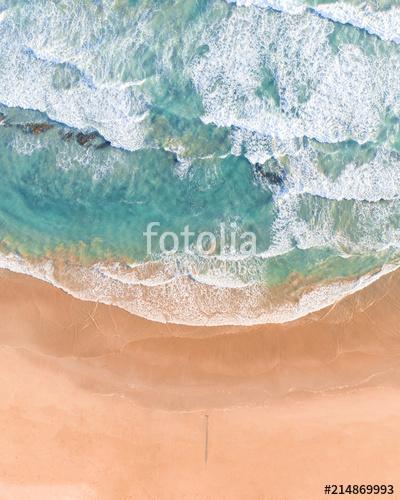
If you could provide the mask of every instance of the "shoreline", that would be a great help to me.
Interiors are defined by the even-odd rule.
[[[114,307],[151,322],[200,328],[229,327],[249,328],[292,323],[330,307],[369,286],[383,277],[394,272],[399,268],[399,264],[392,263],[383,265],[357,277],[349,277],[318,283],[307,283],[305,279],[294,274],[284,283],[276,285],[270,289],[261,283],[252,282],[245,286],[228,288],[200,281],[191,275],[168,276],[168,270],[163,270],[161,262],[153,261],[139,263],[133,267],[117,262],[99,262],[86,266],[81,263],[63,259],[62,252],[53,259],[32,260],[10,253],[0,253],[0,269],[41,280],[77,299]],[[164,282],[157,283],[158,275],[152,276],[152,266],[159,272],[165,272]],[[215,301],[224,306],[226,310],[213,311]],[[192,281],[198,286],[206,289],[190,289]],[[171,282],[173,289],[161,288]],[[295,289],[300,290],[300,295],[293,294]],[[177,311],[182,309],[187,312],[180,315]],[[253,296],[255,304],[248,300]],[[140,269],[137,278],[134,274]],[[180,294],[181,288],[186,292]],[[208,297],[211,292],[214,298]],[[146,279],[146,272],[150,273]],[[245,316],[239,314],[244,311]],[[165,304],[174,304],[169,307]],[[151,271],[146,270],[147,265]],[[294,290],[290,287],[294,284]]]

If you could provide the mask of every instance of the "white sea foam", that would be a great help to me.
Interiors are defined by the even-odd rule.
[[[351,162],[343,167],[338,176],[333,178],[323,173],[319,168],[315,152],[309,148],[305,148],[287,162],[283,189],[273,189],[275,217],[271,227],[271,246],[258,254],[259,258],[266,259],[284,255],[296,249],[306,250],[315,249],[332,249],[336,255],[346,258],[353,255],[367,255],[400,249],[400,233],[397,222],[400,218],[400,172],[399,156],[384,148],[378,148],[373,158],[363,163]]]
[[[376,139],[384,115],[390,106],[397,113],[399,108],[400,68],[400,58],[389,50],[384,59],[381,55],[368,54],[361,48],[353,44],[342,44],[336,52],[328,40],[333,28],[332,23],[308,13],[301,16],[301,22],[294,16],[253,8],[233,10],[231,17],[218,23],[203,35],[202,42],[209,47],[209,51],[192,62],[187,71],[203,101],[204,109],[203,121],[225,127],[231,127],[245,131],[252,142],[244,141],[244,147],[249,150],[248,157],[254,162],[258,156],[263,160],[270,154],[271,146],[282,150],[293,148],[292,143],[306,136],[322,142],[336,143],[350,139],[360,143]],[[264,92],[261,85],[267,75],[270,87],[268,93]],[[237,155],[241,148],[240,141],[233,144],[233,153]],[[270,97],[273,87],[280,102],[275,102]],[[263,136],[265,144],[259,143]]]
[[[188,277],[199,283],[212,287],[234,289],[251,287],[255,285],[254,281],[247,283],[242,281],[235,276],[222,273],[220,275],[210,274],[192,274]]]
[[[230,3],[235,3],[239,6],[245,6],[247,7],[252,5],[265,8],[270,8],[274,10],[280,11],[292,14],[300,14],[305,12],[306,6],[302,0],[226,0]]]
[[[400,155],[382,147],[378,147],[374,158],[370,161],[359,165],[354,162],[347,164],[336,178],[331,178],[321,172],[318,168],[317,158],[310,151],[305,149],[291,159],[290,170],[286,179],[287,188],[291,194],[308,194],[334,200],[354,200],[374,202],[397,199],[400,195]]]
[[[55,3],[38,1],[10,12],[0,20],[0,68],[2,76],[0,84],[0,101],[6,105],[38,110],[47,114],[50,118],[83,130],[96,129],[115,146],[134,151],[144,146],[148,100],[137,81],[123,82],[114,73],[113,64],[119,65],[132,42],[140,44],[140,37],[145,38],[143,33],[145,21],[136,23],[119,37],[112,24],[112,10],[96,11],[96,5],[83,9],[78,2],[67,2],[65,8]],[[98,41],[106,25],[108,35],[102,37],[102,44]]]
[[[356,4],[346,1],[333,1],[329,3],[323,3],[315,5],[302,0],[227,0],[228,3],[234,3],[238,6],[248,7],[253,6],[275,10],[294,15],[302,14],[306,11],[320,15],[332,21],[344,24],[349,24],[357,28],[363,29],[369,33],[377,36],[383,40],[394,42],[400,44],[400,7],[395,5],[387,9],[377,10],[372,2],[360,2]]]
[[[384,265],[380,271],[366,275],[358,279],[324,285],[303,293],[297,301],[272,306],[269,300],[270,289],[260,284],[252,284],[245,288],[235,283],[231,289],[226,281],[221,288],[216,282],[208,283],[195,281],[191,278],[182,276],[173,282],[162,283],[158,286],[151,285],[150,290],[142,284],[130,283],[115,277],[115,265],[112,272],[104,272],[104,266],[95,265],[88,268],[73,266],[59,274],[50,261],[34,264],[28,262],[14,255],[4,255],[0,255],[0,267],[15,272],[27,274],[50,283],[80,299],[115,305],[131,313],[160,322],[171,322],[192,325],[247,325],[269,323],[281,323],[295,320],[307,314],[331,305],[342,298],[371,284],[382,276],[396,270],[396,265]]]
[[[30,156],[36,151],[43,149],[45,147],[43,143],[39,138],[32,135],[28,136],[24,135],[24,136],[16,134],[11,143],[13,149],[19,154],[26,155]]]
[[[202,29],[201,18],[193,30],[211,50],[199,58],[188,57],[188,48],[193,41],[185,39],[182,51],[188,59],[187,70],[203,100],[205,111],[202,121],[220,126],[236,126],[285,144],[304,135],[328,142],[342,141],[351,138],[361,143],[376,137],[381,115],[388,106],[399,109],[400,65],[397,57],[366,56],[357,46],[342,46],[336,55],[331,48],[328,38],[333,29],[333,23],[312,14],[301,0],[239,0],[238,5],[247,5],[249,9],[236,9],[222,22],[217,21],[207,30]],[[83,7],[80,2],[67,1],[62,5],[40,1],[5,11],[0,20],[0,68],[2,75],[0,86],[0,101],[7,105],[41,110],[53,119],[81,129],[96,129],[116,146],[134,150],[145,146],[151,99],[139,61],[142,48],[156,43],[155,34],[149,26],[153,13],[147,8],[137,17],[120,18],[113,2],[102,2],[102,9],[95,3]],[[367,19],[384,16],[396,27],[399,9],[375,12],[354,6]],[[264,78],[264,69],[275,82],[279,104],[259,90]],[[171,70],[171,46],[158,54],[160,71]],[[345,11],[347,3],[341,2],[317,6],[320,11]],[[282,14],[254,7],[271,6],[286,12]],[[291,14],[302,12],[301,18]],[[255,141],[252,147],[261,150]]]
[[[330,200],[308,195],[298,195],[288,192],[276,199],[276,217],[272,226],[272,243],[269,249],[258,256],[265,258],[286,254],[294,249],[309,250],[313,248],[318,249],[332,249],[337,256],[346,257],[358,255],[372,255],[400,249],[400,232],[395,221],[400,217],[400,205],[397,199],[378,204],[362,201],[354,201],[344,209],[341,202]]]
[[[389,9],[379,11],[375,10],[371,6],[364,2],[360,5],[355,5],[342,1],[318,5],[312,9],[319,14],[332,20],[338,22],[345,24],[350,24],[358,28],[363,29],[372,34],[376,35],[382,39],[400,44],[400,6],[394,6]]]

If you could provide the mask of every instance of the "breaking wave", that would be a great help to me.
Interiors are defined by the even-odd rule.
[[[395,5],[378,11],[374,2],[365,2],[333,1],[326,3],[317,4],[303,0],[226,0],[230,3],[235,3],[239,6],[254,6],[271,9],[294,15],[304,14],[306,11],[320,15],[332,21],[344,24],[349,24],[357,28],[365,30],[369,33],[377,36],[383,40],[400,44],[400,8]]]
[[[323,285],[306,291],[295,300],[288,300],[276,305],[270,289],[259,284],[252,284],[245,288],[237,283],[219,282],[194,281],[188,277],[181,276],[155,283],[146,279],[139,281],[135,277],[127,281],[126,265],[115,264],[110,267],[99,264],[91,267],[72,266],[61,274],[50,260],[39,264],[33,264],[11,254],[0,256],[0,267],[14,272],[23,273],[45,281],[82,300],[88,300],[116,306],[129,312],[151,320],[166,323],[171,322],[190,325],[250,325],[268,323],[282,323],[295,320],[303,316],[333,304],[338,300],[363,288],[396,269],[395,265],[386,265],[380,270],[355,279]],[[159,269],[158,273],[165,272]]]

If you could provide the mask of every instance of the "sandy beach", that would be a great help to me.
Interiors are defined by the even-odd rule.
[[[0,275],[0,386],[1,390],[0,499],[90,499],[316,499],[324,497],[324,484],[394,484],[396,498],[399,494],[398,472],[400,408],[400,273],[392,274],[329,308],[287,325],[205,328],[153,323],[111,306],[77,300],[48,284],[23,275],[2,271]]]

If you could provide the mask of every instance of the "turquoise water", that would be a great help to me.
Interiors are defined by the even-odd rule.
[[[0,1],[0,212],[1,266],[42,277],[79,297],[113,303],[135,313],[161,321],[203,324],[277,322],[289,320],[324,306],[365,285],[398,266],[400,239],[398,224],[400,217],[400,7],[394,2],[272,0],[268,1],[116,0],[23,1],[5,0]],[[196,237],[204,231],[215,235],[215,251],[206,253],[196,246]],[[239,245],[250,232],[255,240],[251,253]],[[160,243],[162,232],[176,233],[179,242],[174,253],[171,234]],[[149,223],[154,223],[150,250],[145,233]],[[188,246],[182,243],[185,226],[193,233]],[[210,234],[204,238],[206,250],[213,246]]]

